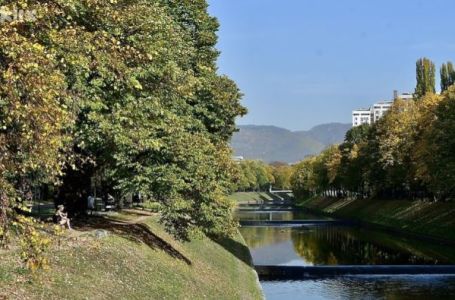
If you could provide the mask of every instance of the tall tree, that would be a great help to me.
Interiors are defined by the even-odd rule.
[[[90,189],[90,177],[100,174],[107,189],[113,189],[121,197],[137,192],[161,202],[163,207],[162,221],[170,232],[183,239],[188,239],[191,233],[199,231],[212,234],[228,233],[235,227],[229,202],[225,196],[230,187],[230,176],[234,171],[229,140],[235,129],[235,118],[246,111],[240,104],[241,94],[233,81],[217,73],[216,62],[218,55],[216,48],[218,22],[207,13],[207,0],[163,1],[141,0],[87,0],[21,1],[5,0],[1,4],[38,11],[36,20],[24,22],[11,22],[2,27],[0,49],[0,97],[0,199],[6,199],[3,193],[8,190],[18,190],[31,171],[47,172],[54,177],[60,175],[63,182],[60,195],[67,196],[68,203],[85,203],[84,197],[76,196]],[[67,162],[65,152],[66,148],[74,149],[75,158]],[[1,200],[0,218],[8,205],[7,200]]]
[[[365,155],[366,153],[370,154],[370,151],[366,151],[364,150],[368,144],[368,140],[372,127],[368,123],[360,126],[354,127],[346,133],[345,141],[339,147],[341,156],[340,161],[339,169],[337,173],[342,186],[349,191],[360,192],[363,188],[365,184],[364,176],[365,166]]]
[[[429,184],[429,188],[437,198],[455,200],[455,158],[453,154],[455,147],[455,87],[451,86],[442,96],[438,104],[431,107],[435,115],[431,115],[431,124],[426,129],[423,136],[425,140],[425,145],[418,145],[422,147],[419,159],[423,159],[425,173],[423,179]]]
[[[413,101],[400,100],[396,100],[389,112],[376,124],[376,138],[378,145],[378,154],[377,161],[381,169],[385,171],[385,181],[383,181],[384,192],[389,196],[394,196],[389,193],[398,193],[400,197],[407,191],[414,182],[415,176],[410,172],[412,165],[411,152],[414,146],[416,132],[419,121],[419,112],[417,109],[417,103]]]
[[[446,91],[449,87],[455,83],[455,73],[452,62],[448,62],[443,64],[442,65],[440,70],[441,82],[441,92],[442,92]]]
[[[435,86],[435,66],[433,62],[427,58],[420,58],[416,63],[416,75],[417,83],[415,91],[416,98],[419,98],[423,96],[428,93],[436,93]]]
[[[31,35],[25,34],[20,29],[29,27],[29,21],[19,21],[2,24],[0,32],[0,242],[7,236],[8,220],[15,216],[14,211],[23,209],[23,201],[30,200],[32,195],[32,190],[35,184],[55,182],[67,157],[65,153],[71,139],[70,134],[74,118],[68,107],[71,107],[72,97],[67,91],[67,85],[65,75],[59,68],[59,63],[54,52],[49,51]],[[36,26],[42,25],[38,21]]]

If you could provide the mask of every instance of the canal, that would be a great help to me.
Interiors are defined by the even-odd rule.
[[[368,265],[446,265],[455,263],[455,252],[453,247],[406,238],[381,231],[351,226],[338,226],[256,226],[241,227],[241,232],[250,249],[255,265],[282,266],[315,266]],[[334,277],[291,280],[260,281],[267,299],[450,299],[455,298],[455,276],[439,275],[346,275]],[[299,212],[272,210],[263,212],[242,210],[237,212],[238,220],[273,221],[306,220],[325,219],[317,216]]]

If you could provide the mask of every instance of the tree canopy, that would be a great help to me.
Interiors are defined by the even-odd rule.
[[[215,234],[229,233],[234,226],[230,204],[224,196],[230,187],[230,179],[234,169],[228,142],[235,129],[235,118],[247,112],[240,104],[241,93],[233,81],[217,73],[216,61],[219,53],[216,49],[218,22],[208,14],[206,1],[94,0],[25,1],[2,1],[5,6],[36,11],[36,19],[15,21],[4,24],[1,29],[0,56],[1,60],[0,137],[0,181],[2,193],[2,219],[6,218],[8,209],[21,202],[31,185],[46,182],[61,183],[60,190],[72,195],[86,194],[91,177],[101,174],[105,183],[121,197],[137,191],[162,203],[162,219],[170,232],[183,239],[188,239],[194,231]],[[72,203],[74,209],[83,198],[63,199]]]
[[[416,98],[419,98],[423,96],[428,93],[436,93],[435,86],[435,65],[430,59],[426,58],[422,58],[417,61],[416,66],[416,77],[417,83],[415,91]]]
[[[434,93],[432,74],[434,67],[429,59],[421,59],[417,64],[418,88],[420,97],[413,100],[395,99],[391,109],[378,121],[371,125],[364,125],[352,128],[347,134],[343,143],[323,151],[320,155],[306,159],[295,167],[292,179],[292,187],[298,197],[307,197],[326,193],[335,190],[337,195],[363,197],[450,200],[455,200],[455,188],[454,134],[455,92],[452,80],[446,82],[446,89],[440,96]],[[446,64],[441,70],[441,74],[451,74],[451,64]]]

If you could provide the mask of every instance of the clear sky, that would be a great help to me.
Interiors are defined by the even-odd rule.
[[[249,108],[249,114],[237,123],[242,124],[274,125],[294,130],[308,129],[314,125],[330,122],[351,122],[351,109],[368,106],[379,100],[392,99],[394,89],[404,92],[413,92],[415,85],[415,63],[418,58],[425,56],[433,60],[438,67],[447,60],[455,60],[455,0],[247,0],[209,0],[211,14],[217,17],[221,23],[218,48],[222,53],[219,61],[220,71],[235,80],[244,94],[243,104]]]

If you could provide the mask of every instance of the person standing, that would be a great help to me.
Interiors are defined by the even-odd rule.
[[[87,198],[87,207],[90,212],[90,214],[93,214],[93,212],[95,209],[95,200],[94,196],[90,195]]]

